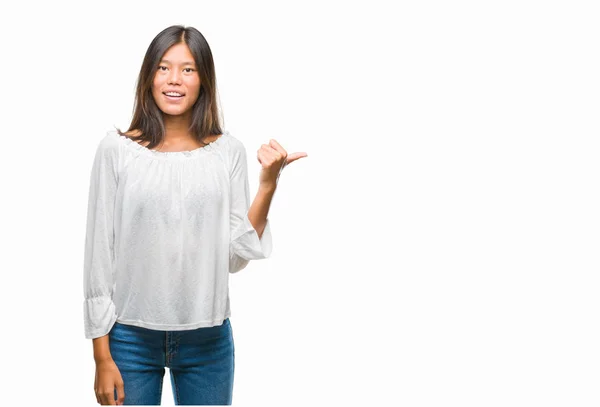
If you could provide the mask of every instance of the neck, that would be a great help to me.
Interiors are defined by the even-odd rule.
[[[173,116],[167,115],[163,115],[163,119],[165,127],[165,140],[172,141],[184,140],[190,138],[189,128],[191,120],[191,114],[186,114],[184,115]]]

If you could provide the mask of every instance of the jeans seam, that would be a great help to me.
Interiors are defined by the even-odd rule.
[[[162,398],[162,396],[163,380],[161,380],[160,383],[159,392],[159,396],[158,401],[160,405]]]
[[[175,396],[177,405],[180,405],[179,390],[177,385],[176,376],[175,374],[172,375],[173,381],[173,382],[175,390]]]

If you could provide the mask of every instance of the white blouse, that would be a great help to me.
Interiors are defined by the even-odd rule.
[[[84,256],[84,315],[85,337],[90,340],[108,334],[115,322],[158,330],[187,330],[218,325],[231,315],[228,284],[229,275],[245,268],[250,260],[268,258],[272,250],[272,239],[269,219],[260,240],[247,215],[250,204],[247,157],[243,143],[226,131],[216,140],[192,151],[166,152],[151,150],[111,129],[99,142],[91,171]]]

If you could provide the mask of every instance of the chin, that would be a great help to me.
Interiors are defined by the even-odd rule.
[[[189,110],[185,109],[176,109],[164,108],[159,109],[165,114],[172,116],[178,116],[183,114],[187,112]]]

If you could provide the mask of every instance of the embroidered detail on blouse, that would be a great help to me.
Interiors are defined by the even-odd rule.
[[[230,136],[229,132],[226,129],[221,136],[215,140],[202,147],[199,147],[193,150],[187,151],[177,151],[173,152],[167,151],[160,151],[152,150],[125,136],[118,133],[118,132],[114,130],[110,132],[118,137],[118,138],[126,143],[127,147],[132,149],[137,152],[152,157],[161,159],[182,158],[194,158],[203,153],[213,151],[225,142],[225,138]]]

